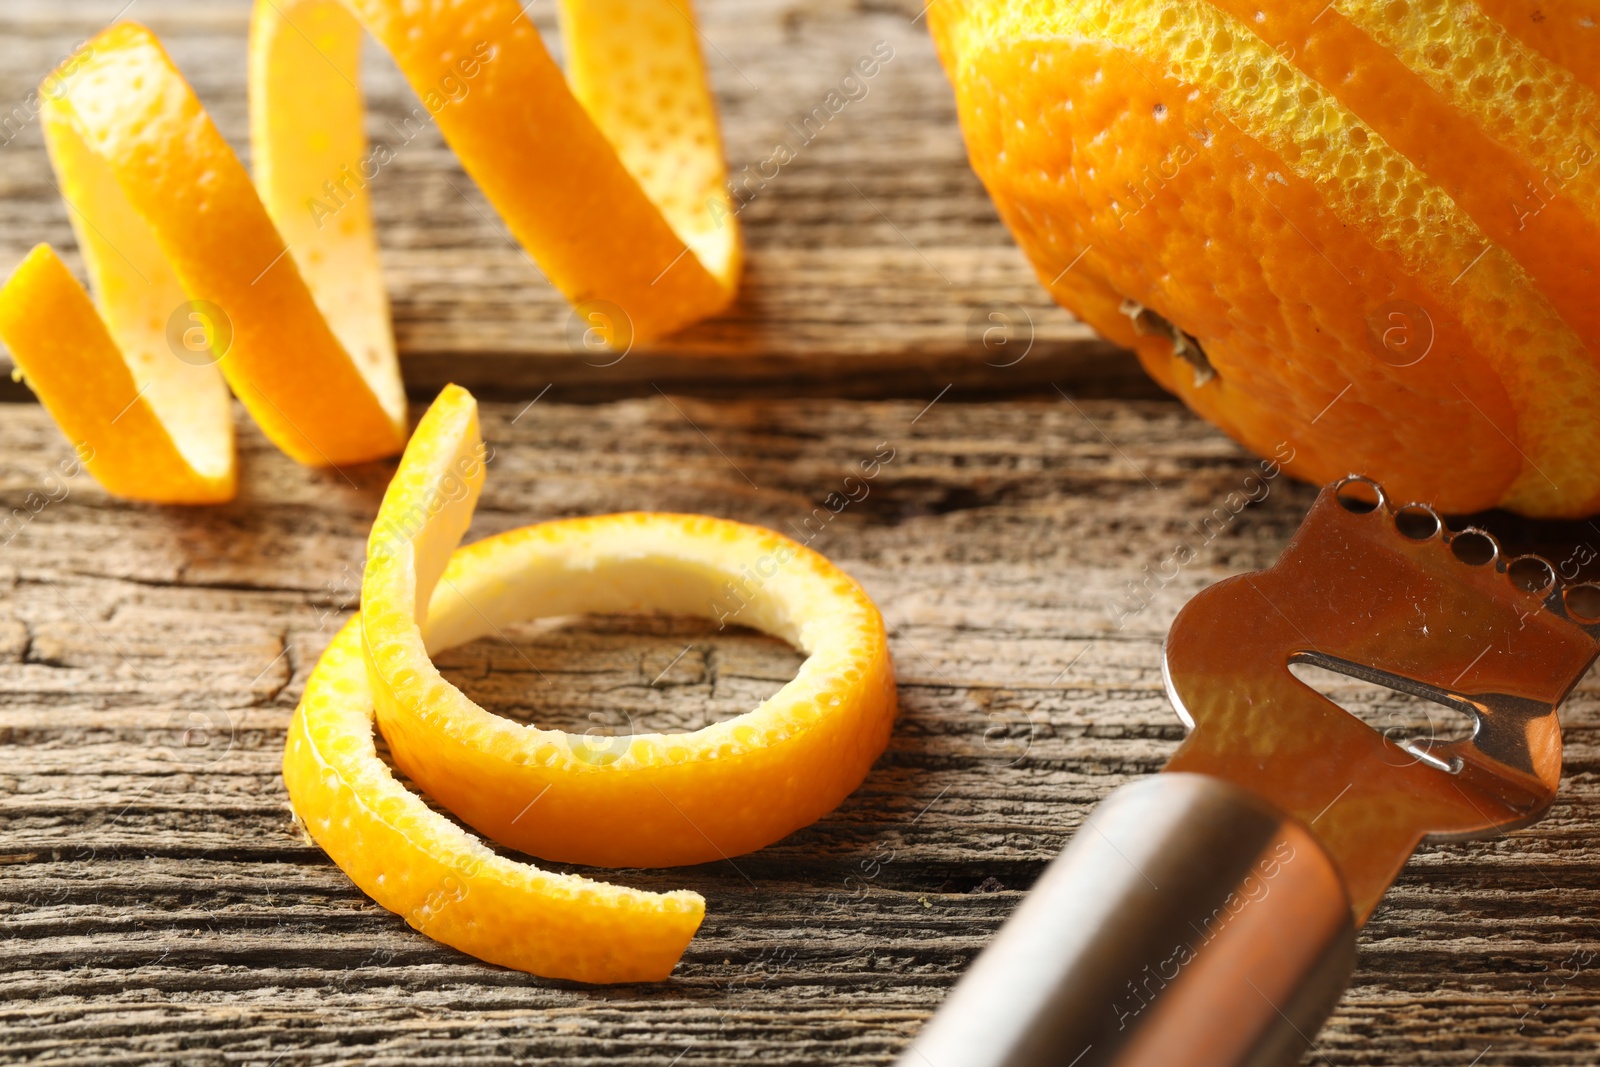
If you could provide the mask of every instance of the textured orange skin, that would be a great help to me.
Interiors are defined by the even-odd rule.
[[[150,31],[134,23],[113,25],[95,38],[91,55],[68,80],[68,92],[55,108],[70,113],[72,125],[110,167],[134,211],[147,220],[186,291],[221,305],[232,319],[235,340],[219,364],[233,390],[273,442],[300,462],[315,465],[362,462],[395,453],[404,443],[403,413],[384,411],[326,323],[265,210],[246,171]]]
[[[130,371],[85,292],[52,251],[44,245],[36,247],[0,291],[0,333],[35,394],[79,452],[95,480],[116,496],[194,505],[231,500],[236,490],[236,470],[231,464],[220,477],[207,478],[192,468],[179,452],[165,426],[139,395]]]
[[[1484,229],[1489,238],[1511,251],[1536,279],[1568,323],[1600,352],[1600,301],[1595,298],[1600,280],[1600,227],[1569,197],[1553,197],[1533,225],[1519,225],[1514,205],[1530,202],[1528,187],[1543,180],[1539,170],[1465,120],[1402,63],[1326,3],[1313,0],[1280,0],[1267,6],[1248,0],[1214,0],[1215,5],[1245,21],[1262,12],[1266,18],[1252,21],[1262,38],[1293,50],[1296,64],[1323,85],[1337,85],[1339,99],[1433,177]]]
[[[1546,410],[1572,374],[1593,374],[1600,311],[1593,297],[1600,260],[1594,210],[1570,195],[1554,195],[1528,226],[1519,228],[1510,200],[1538,172],[1464,116],[1328,5],[1289,0],[1265,4],[1218,0],[1210,5],[1287,58],[1422,170],[1530,275],[1586,350],[1579,364],[1557,360],[1536,325],[1507,336],[1526,336],[1515,380],[1464,325],[1462,297],[1448,283],[1419,279],[1372,231],[1337,216],[1319,187],[1271,148],[1240,130],[1205,87],[1173,78],[1166,61],[1090,24],[1062,33],[1050,10],[1023,0],[944,0],[929,10],[930,27],[954,86],[972,162],[1051,294],[1107,336],[1136,350],[1153,376],[1237,439],[1309,480],[1326,481],[1356,470],[1379,478],[1398,496],[1461,512],[1506,503],[1531,513],[1578,515],[1600,507],[1593,479],[1545,477],[1532,495],[1526,488],[1557,455],[1594,454],[1594,421],[1570,405],[1562,421],[1563,447],[1530,444],[1530,398],[1543,391]],[[1375,313],[1396,300],[1424,310],[1436,333],[1428,358],[1404,368],[1377,357],[1370,334]],[[1219,376],[1202,386],[1164,337],[1140,336],[1119,309],[1126,299],[1150,308],[1198,339]],[[1185,139],[1190,130],[1209,131],[1205,142]]]
[[[660,981],[669,976],[704,916],[704,900],[694,892],[645,893],[570,875],[555,874],[496,855],[395,780],[374,749],[372,700],[361,650],[361,622],[358,616],[340,631],[311,675],[287,736],[282,773],[294,808],[310,835],[364,892],[424,934],[484,960],[548,977],[598,983]]]
[[[898,704],[882,617],[860,586],[819,555],[769,530],[702,516],[640,513],[546,522],[455,549],[472,513],[483,476],[475,401],[453,385],[442,393],[417,427],[374,524],[362,592],[365,644],[378,720],[399,767],[465,822],[501,843],[548,859],[602,866],[670,866],[714,861],[761,848],[819,819],[857,788],[886,746]],[[484,711],[441,676],[427,655],[533,614],[659,611],[722,616],[737,604],[721,593],[724,580],[745,583],[748,604],[726,620],[778,633],[809,653],[796,678],[751,713],[686,734],[638,733],[595,741],[513,722]]]
[[[371,177],[358,84],[362,25],[387,46],[440,129],[508,226],[597,333],[618,349],[677,330],[728,305],[736,291],[743,260],[739,227],[726,190],[721,142],[690,0],[584,0],[563,5],[572,84],[549,56],[533,23],[514,0],[257,0],[251,23],[250,76],[253,150],[263,183],[259,192],[153,34],[134,23],[114,24],[45,81],[44,130],[101,306],[60,288],[65,275],[30,261],[0,296],[6,327],[24,374],[49,388],[48,408],[118,495],[169,503],[207,503],[231,498],[237,484],[227,398],[218,369],[272,442],[311,466],[356,463],[392,455],[406,441],[405,408],[365,184]],[[195,361],[161,333],[170,316],[180,337],[193,301],[219,305],[232,342],[214,365]],[[46,305],[103,320],[55,335]]]
[[[1477,0],[1478,6],[1522,40],[1555,63],[1565,68],[1594,89],[1600,92],[1600,0],[1539,0],[1535,4],[1525,0]]]

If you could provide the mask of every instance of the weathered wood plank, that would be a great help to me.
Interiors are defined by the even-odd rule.
[[[223,508],[193,510],[117,505],[81,478],[0,547],[0,908],[8,966],[0,977],[0,1060],[101,1064],[512,1063],[557,1056],[580,1063],[889,1062],[1099,797],[1160,765],[1181,734],[1159,682],[1159,638],[1186,595],[1225,574],[1272,561],[1311,495],[1285,482],[1237,518],[1151,605],[1117,626],[1108,605],[1244,478],[1251,461],[1172,403],[1053,400],[981,404],[788,400],[733,403],[657,398],[593,406],[489,404],[483,414],[495,454],[474,537],[542,518],[640,507],[704,511],[793,531],[854,464],[886,443],[896,451],[864,499],[827,524],[814,543],[866,583],[891,624],[904,710],[889,750],[860,791],[824,821],[760,853],[698,868],[609,875],[642,888],[696,887],[709,898],[709,918],[671,982],[599,991],[488,967],[427,940],[372,904],[292,828],[278,766],[288,718],[315,657],[351,604],[365,530],[390,467],[306,472],[246,432],[246,498]],[[1497,841],[1424,849],[1364,933],[1357,982],[1308,1064],[1592,1064],[1596,1045],[1600,942],[1600,686],[1588,681],[1566,710],[1567,781],[1548,819]],[[497,711],[565,727],[691,725],[743,709],[793,673],[796,655],[779,643],[686,620],[607,618],[536,624],[441,656],[453,678]],[[0,414],[0,501],[20,502],[67,449],[38,408],[13,404]],[[551,682],[531,687],[525,654]]]

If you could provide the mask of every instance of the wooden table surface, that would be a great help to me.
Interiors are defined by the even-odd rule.
[[[865,583],[890,623],[903,711],[888,751],[859,792],[819,824],[759,853],[704,867],[606,875],[648,889],[695,887],[708,898],[708,919],[668,983],[592,989],[488,966],[428,940],[368,900],[292,825],[278,763],[290,714],[319,652],[354,605],[365,533],[393,464],[310,472],[243,428],[241,497],[226,507],[182,509],[116,503],[87,478],[49,479],[69,447],[36,405],[0,408],[0,502],[7,513],[35,491],[51,502],[0,537],[0,1061],[105,1064],[527,1063],[549,1058],[634,1064],[890,1062],[1099,797],[1162,764],[1182,735],[1160,685],[1159,642],[1184,598],[1222,576],[1271,563],[1310,502],[1311,489],[1283,481],[1206,543],[1195,526],[1242,484],[1254,463],[1046,301],[967,168],[916,4],[703,1],[706,44],[736,166],[760,158],[785,119],[811,109],[856,55],[887,39],[897,52],[879,77],[745,213],[752,252],[746,295],[732,314],[607,368],[588,366],[568,346],[565,307],[483,216],[479,196],[438,142],[411,144],[375,192],[408,383],[420,398],[451,377],[500,398],[483,409],[495,456],[471,538],[541,519],[635,508],[700,511],[793,531],[863,457],[894,449],[867,498],[842,512],[813,543]],[[1567,779],[1544,822],[1493,841],[1423,849],[1365,930],[1356,981],[1307,1064],[1592,1064],[1600,1061],[1600,686],[1587,682],[1564,710]],[[441,656],[449,677],[487,707],[554,727],[688,728],[744,710],[792,676],[799,657],[781,642],[678,619],[588,618],[534,624]],[[160,32],[232,140],[244,140],[244,2],[141,0],[128,12]],[[8,0],[0,16],[0,101],[19,101],[46,66],[115,14],[124,0]],[[0,148],[0,264],[42,239],[72,247],[34,125]],[[1117,621],[1113,605],[1183,540],[1198,556],[1142,610]],[[980,342],[991,303],[1033,330],[1026,358]],[[373,135],[409,105],[392,69],[374,57]],[[531,686],[530,659],[552,684]]]

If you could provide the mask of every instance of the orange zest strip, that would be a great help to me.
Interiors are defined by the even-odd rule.
[[[72,355],[44,306],[93,311],[86,295],[65,293],[66,276],[32,258],[0,295],[0,320],[22,376],[49,391],[48,408],[117,495],[164,502],[201,503],[229,499],[236,485],[226,382],[275,444],[306,465],[341,465],[393,455],[405,442],[405,404],[370,210],[369,183],[422,130],[435,122],[513,234],[596,331],[618,349],[671,332],[724,308],[736,293],[742,247],[692,10],[686,0],[573,0],[561,7],[572,71],[570,86],[515,0],[452,4],[398,0],[258,0],[252,16],[250,52],[251,129],[259,192],[151,32],[133,23],[111,26],[46,80],[42,125],[96,297],[101,329],[75,324]],[[396,127],[401,143],[367,145],[358,58],[363,25],[388,47],[422,103]],[[134,458],[113,455],[139,441],[156,442]],[[94,367],[80,387],[71,373]]]
[[[42,110],[46,139],[106,326],[140,386],[156,381],[148,397],[165,422],[184,419],[192,403],[204,404],[208,428],[224,399],[218,369],[270,439],[299,462],[318,465],[360,462],[394,453],[404,442],[405,405],[394,358],[356,363],[334,336],[243,167],[152,33],[135,24],[118,24],[101,33]],[[42,379],[47,372],[21,351],[17,360],[25,376]],[[15,312],[28,332],[50,326],[25,307]],[[186,478],[174,470],[150,486],[181,485]],[[99,456],[118,443],[90,441]],[[85,394],[82,403],[104,403]]]
[[[552,873],[503,858],[436,812],[398,782],[375,752],[372,703],[362,652],[361,621],[358,616],[341,630],[314,670],[290,727],[282,768],[292,804],[311,836],[364,892],[424,934],[484,960],[547,977],[599,983],[654,981],[667,978],[704,917],[704,899],[694,892],[645,893],[570,875]]]
[[[825,815],[858,786],[887,742],[897,703],[882,616],[856,582],[818,555],[768,530],[700,516],[637,513],[544,523],[493,537],[456,551],[481,489],[484,472],[475,401],[455,386],[441,394],[417,428],[385,497],[370,542],[362,595],[365,648],[378,719],[399,768],[461,819],[500,843],[553,860],[607,866],[665,866],[725,859],[769,844]],[[429,654],[487,635],[516,620],[582,612],[649,612],[701,615],[749,626],[785,639],[808,655],[795,679],[753,711],[690,733],[585,737],[527,726],[485,712],[439,674]]]
[[[598,304],[612,340],[647,341],[715,313],[732,301],[742,265],[742,246],[726,187],[720,136],[689,0],[564,0],[559,7],[571,72],[570,85],[517,0],[475,0],[471,4],[382,0],[257,0],[252,38],[252,83],[258,151],[274,170],[270,201],[305,219],[344,202],[383,158],[330,148],[312,165],[295,156],[304,140],[354,147],[360,108],[348,106],[355,80],[344,68],[346,54],[353,67],[358,20],[391,54],[423,104],[400,124],[403,137],[433,121],[515,237],[554,285],[575,305]],[[260,138],[270,128],[285,131],[281,139]]]
[[[40,244],[29,255],[0,291],[0,334],[33,391],[73,444],[93,477],[110,492],[121,497],[190,504],[216,503],[232,499],[236,490],[232,423],[226,388],[213,368],[155,356],[141,360],[127,360],[81,286],[49,247]]]

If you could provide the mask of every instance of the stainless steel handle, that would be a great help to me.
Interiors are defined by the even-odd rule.
[[[1296,1063],[1346,987],[1353,969],[1355,940],[1351,905],[1333,863],[1308,829],[1261,798],[1222,779],[1197,774],[1163,773],[1117,790],[1103,801],[959,983],[935,1017],[898,1061],[898,1067],[1273,1067]]]

